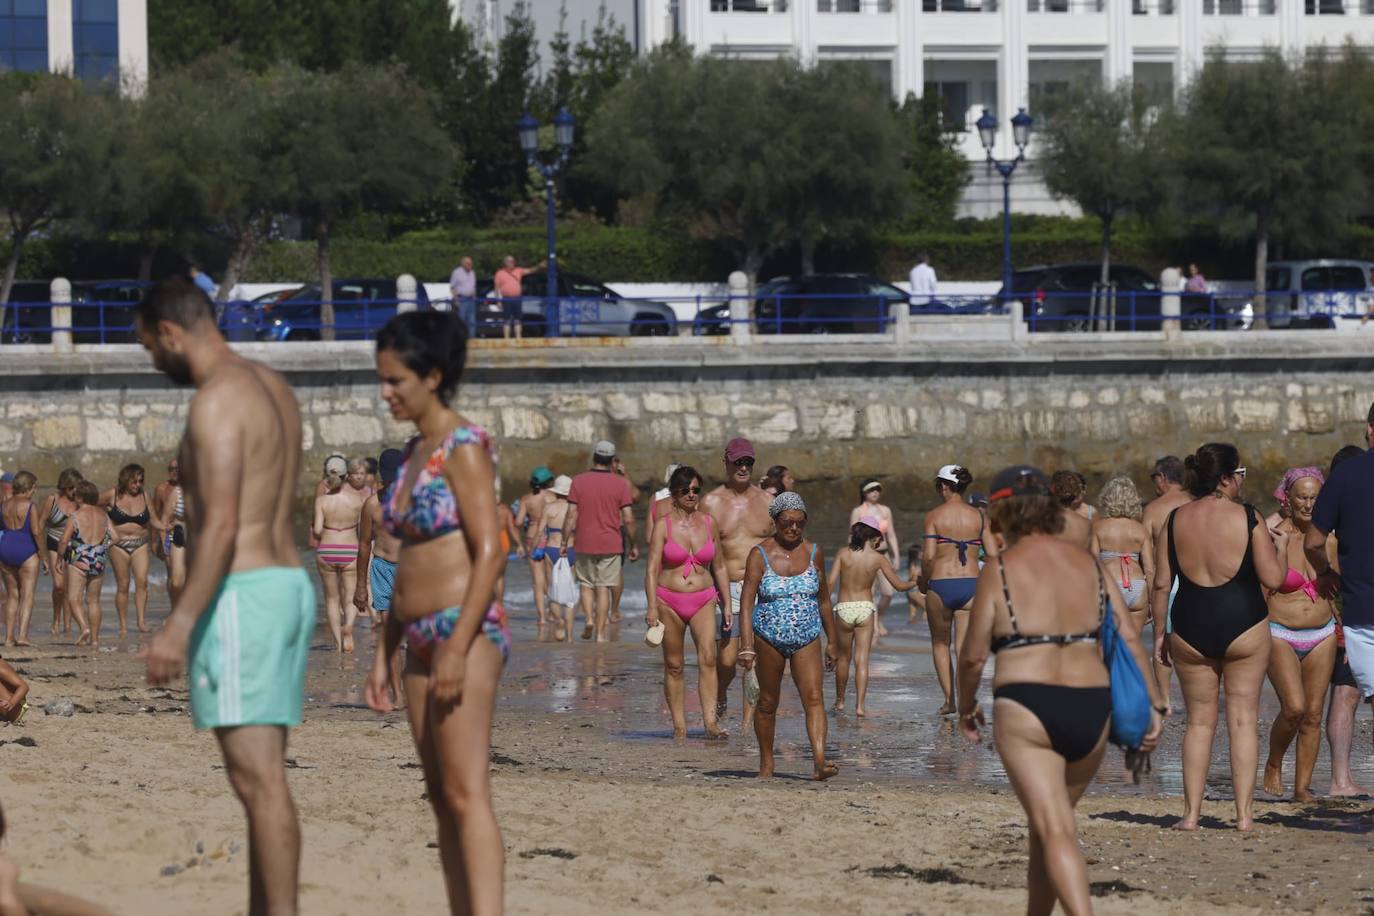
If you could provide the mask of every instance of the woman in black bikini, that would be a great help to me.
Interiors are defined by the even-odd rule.
[[[114,531],[114,539],[109,556],[116,580],[115,602],[119,623],[119,639],[127,635],[128,594],[131,572],[134,582],[138,632],[149,632],[146,620],[148,570],[150,559],[151,512],[145,489],[145,470],[139,464],[128,464],[120,470],[116,486],[101,495],[100,506],[105,507]]]
[[[47,497],[39,513],[39,519],[43,529],[46,546],[50,554],[54,554],[71,518],[78,508],[75,498],[75,487],[85,478],[76,468],[67,468],[60,472],[55,491]],[[65,577],[54,574],[52,586],[53,617],[52,634],[71,632],[72,619],[68,612]],[[50,558],[54,568],[65,559],[55,555]]]
[[[1278,591],[1284,587],[1287,533],[1270,533],[1256,509],[1239,501],[1245,473],[1235,446],[1209,442],[1185,460],[1187,487],[1196,500],[1173,511],[1156,542],[1152,608],[1158,660],[1176,669],[1189,716],[1183,746],[1183,770],[1186,812],[1177,829],[1196,830],[1198,825],[1218,716],[1219,689],[1224,680],[1231,766],[1238,830],[1253,829],[1252,810],[1258,751],[1258,699],[1270,656],[1268,609],[1262,587]],[[1170,612],[1169,595],[1176,575],[1179,588]],[[1165,619],[1171,614],[1172,636],[1166,641]]]
[[[960,729],[968,739],[979,741],[983,717],[975,695],[989,653],[997,653],[994,681],[994,742],[1029,822],[1028,913],[1049,913],[1057,900],[1068,914],[1092,912],[1086,865],[1076,841],[1074,807],[1097,770],[1105,748],[1111,711],[1109,677],[1098,641],[1104,616],[1108,612],[1143,672],[1149,660],[1116,585],[1106,579],[1092,556],[1057,537],[1065,525],[1058,504],[1050,497],[1048,477],[1032,467],[1013,467],[1000,472],[993,481],[988,516],[991,534],[1002,541],[980,576],[959,666]],[[1161,700],[1155,685],[1146,679],[1156,710],[1141,750],[1152,751],[1162,729]]]

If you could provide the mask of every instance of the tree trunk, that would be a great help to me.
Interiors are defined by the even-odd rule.
[[[317,224],[317,264],[320,283],[321,306],[320,310],[321,322],[320,336],[322,340],[331,341],[335,339],[335,317],[332,293],[332,271],[330,259],[330,222],[326,219],[320,219]]]
[[[257,240],[256,226],[250,224],[240,230],[216,295],[220,303],[227,302],[232,289],[237,285],[239,277],[251,261]]]
[[[804,275],[815,274],[815,253],[817,245],[816,239],[806,234],[800,240],[801,267]]]
[[[3,330],[8,310],[7,306],[11,293],[23,247],[27,234],[15,229],[11,235],[10,252],[3,275],[0,279],[0,339],[3,339]]]
[[[1265,294],[1269,236],[1269,223],[1267,214],[1261,212],[1257,217],[1255,264],[1255,317],[1253,327],[1257,330],[1268,329],[1269,325],[1267,318],[1268,308]]]
[[[138,273],[137,278],[140,283],[148,283],[151,279],[153,263],[157,248],[156,244],[149,243],[144,245],[140,250]]]
[[[757,276],[763,265],[764,255],[762,249],[752,248],[746,251],[742,268],[748,279],[751,296],[757,287]]]
[[[1111,261],[1110,256],[1110,248],[1114,216],[1100,217],[1102,225],[1101,248],[1101,259],[1100,282],[1105,285],[1109,282]]]

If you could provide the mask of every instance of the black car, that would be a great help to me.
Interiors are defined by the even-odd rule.
[[[997,300],[1019,299],[1023,305],[1025,319],[1033,332],[1080,332],[1093,330],[1156,331],[1162,327],[1161,308],[1162,292],[1156,279],[1140,268],[1122,264],[1109,265],[1109,284],[1100,284],[1101,264],[1096,262],[1038,266],[1013,273],[1012,296],[1007,296],[1004,287]],[[1225,302],[1201,295],[1181,294],[1182,327],[1186,330],[1243,327],[1245,323],[1240,314],[1241,303]]]
[[[133,280],[107,280],[103,281],[79,281],[73,284],[73,306],[72,310],[73,342],[85,344],[106,343],[137,343],[137,335],[134,327],[138,304],[152,284]]]
[[[244,312],[242,320],[255,324],[258,339],[268,341],[320,340],[322,330],[321,305],[321,286],[316,283],[289,290],[257,297]],[[335,338],[341,340],[369,338],[397,313],[398,297],[395,277],[375,279],[342,279],[332,281]],[[424,284],[417,284],[416,307],[422,311],[430,307]],[[235,323],[232,307],[226,309],[231,332]]]
[[[755,328],[760,333],[881,333],[886,329],[892,303],[908,303],[910,297],[905,291],[870,274],[862,273],[820,273],[793,277],[776,278],[759,287],[755,295]]]
[[[3,326],[0,330],[0,339],[7,343],[51,343],[51,286],[49,280],[15,280],[11,288],[8,304],[3,307]]]

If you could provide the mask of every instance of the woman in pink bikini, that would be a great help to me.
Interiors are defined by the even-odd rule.
[[[353,629],[358,611],[352,600],[357,583],[358,531],[364,500],[358,488],[345,485],[351,475],[348,463],[340,456],[330,456],[325,465],[325,494],[316,497],[312,532],[319,543],[316,549],[317,567],[324,587],[327,621],[338,652],[350,653],[354,651]],[[355,475],[361,483],[362,472]]]
[[[700,511],[702,480],[693,467],[683,466],[676,469],[668,480],[672,507],[658,515],[651,534],[645,583],[647,603],[646,624],[652,628],[662,622],[665,628],[662,646],[665,667],[664,692],[672,716],[675,738],[683,738],[687,734],[684,694],[685,633],[690,630],[697,649],[698,691],[707,738],[726,737],[717,723],[714,699],[717,695],[716,644],[717,635],[715,609],[720,595],[730,593],[723,552],[717,550],[716,535],[710,515]],[[731,624],[731,608],[727,605],[724,610],[726,628]]]

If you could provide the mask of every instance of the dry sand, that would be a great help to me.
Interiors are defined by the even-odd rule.
[[[524,702],[539,671],[563,658],[606,656],[605,671],[616,671],[616,653],[644,655],[633,648],[520,644],[526,667],[509,673],[494,738],[493,783],[506,846],[509,911],[517,913],[769,912],[788,913],[1010,913],[1024,907],[1025,819],[1010,789],[883,778],[853,766],[825,786],[790,777],[762,785],[748,776],[750,742],[735,736],[724,749],[698,740],[616,740],[619,716],[593,703],[533,714]],[[244,830],[240,809],[229,793],[212,736],[191,729],[184,690],[146,689],[130,642],[107,651],[74,650],[43,638],[44,646],[4,653],[31,679],[33,710],[24,726],[0,730],[0,794],[10,826],[8,850],[29,879],[96,898],[122,914],[242,913],[246,894]],[[1258,834],[1211,828],[1189,836],[1167,829],[1181,809],[1181,799],[1112,791],[1087,797],[1078,809],[1082,840],[1101,913],[1170,913],[1278,911],[1369,912],[1374,899],[1369,803],[1258,803]],[[292,736],[290,780],[303,825],[302,906],[309,914],[436,913],[444,907],[432,822],[404,718],[359,709],[358,689],[369,654],[340,663],[322,648],[312,653],[307,720]],[[41,705],[63,695],[79,707],[73,717],[45,716]],[[653,666],[617,689],[657,692]],[[803,775],[810,765],[788,746],[780,770]],[[1219,828],[1231,817],[1230,803],[1216,800],[1205,807]],[[577,690],[610,690],[618,676],[606,673]]]

